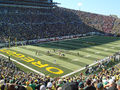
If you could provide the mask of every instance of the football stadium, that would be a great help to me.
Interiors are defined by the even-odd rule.
[[[120,90],[120,19],[113,15],[103,15],[79,10],[71,9],[59,6],[60,2],[55,2],[52,0],[0,0],[0,90]]]

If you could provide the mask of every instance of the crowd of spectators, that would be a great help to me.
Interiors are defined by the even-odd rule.
[[[72,12],[79,16],[80,19],[82,19],[82,21],[86,23],[88,25],[102,31],[107,33],[111,33],[114,25],[114,23],[116,19],[117,18],[111,17],[113,16],[108,16],[96,14],[82,11],[76,10],[72,10]]]
[[[66,77],[52,78],[48,76],[43,76],[30,72],[25,73],[25,72],[21,70],[17,67],[16,66],[10,59],[10,58],[8,59],[1,56],[0,57],[0,90],[120,90],[120,64],[118,64],[114,66],[113,63],[118,62],[119,62],[120,58],[120,53],[116,53],[115,55],[108,58],[100,63],[98,63],[95,67],[98,69],[102,68],[101,69],[101,71],[94,73],[90,71],[92,71],[91,67],[87,67],[86,66],[86,70],[89,68],[89,74],[87,75],[83,74],[85,73],[81,73],[78,75],[73,76],[69,77]],[[106,67],[109,65],[113,66],[112,67],[112,68],[107,69]],[[98,67],[100,68],[97,68]]]
[[[112,33],[114,33],[119,36],[120,36],[120,19],[117,19],[114,24],[114,25]]]
[[[55,37],[59,36],[72,35],[81,34],[89,32],[100,31],[108,33],[111,33],[116,18],[115,18],[111,16],[107,16],[90,13],[85,12],[77,10],[73,10],[59,7],[57,7],[47,13],[49,11],[46,11],[46,14],[44,10],[34,9],[28,9],[12,8],[7,8],[3,7],[5,8],[0,8],[0,36],[0,42],[4,42],[9,40],[8,39],[10,36],[12,41],[13,40],[16,38],[20,41],[27,40],[44,38]]]
[[[119,62],[120,58],[120,53],[116,53],[112,56],[110,56],[103,59],[99,61],[94,61],[98,63],[98,64],[89,68],[88,69],[86,65],[86,72],[85,72],[87,76],[88,74],[89,76],[89,74],[97,72],[103,69],[103,68],[107,68],[113,64],[113,62]],[[112,62],[112,60],[113,60],[113,61]]]

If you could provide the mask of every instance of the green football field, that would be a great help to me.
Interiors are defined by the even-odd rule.
[[[30,45],[25,46],[11,47],[10,49],[6,48],[1,49],[0,52],[1,53],[7,56],[10,55],[11,57],[12,58],[23,64],[36,70],[46,75],[48,75],[52,77],[56,77],[63,76],[70,73],[80,69],[84,67],[88,64],[93,64],[96,60],[100,60],[111,55],[112,55],[120,50],[120,38],[116,37],[95,36],[94,36],[90,37],[85,37],[77,39],[67,40],[60,41],[54,42],[42,43],[44,44]],[[22,66],[21,68],[23,68]]]

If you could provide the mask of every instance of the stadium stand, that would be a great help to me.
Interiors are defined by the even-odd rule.
[[[77,14],[85,21],[83,22],[87,22],[85,23],[93,27],[94,27],[99,30],[103,31],[107,33],[111,33],[114,23],[114,22],[116,19],[110,16],[107,16],[90,13],[82,12]]]
[[[2,40],[5,40],[9,38],[7,37],[11,37],[11,40],[15,40],[13,39],[16,38],[19,40],[27,40],[43,38],[52,37],[60,36],[71,35],[71,34],[73,35],[81,33],[91,32],[93,31],[97,31],[96,29],[92,28],[85,24],[79,19],[78,18],[75,14],[72,14],[69,10],[68,13],[66,9],[62,9],[56,8],[53,13],[50,14],[52,15],[46,15],[40,14],[40,11],[32,9],[28,10],[28,9],[17,11],[17,14],[15,9],[11,8],[10,10],[14,9],[12,10],[16,12],[8,12],[5,8],[1,14],[0,22],[1,32],[1,36]],[[59,12],[59,15],[56,14]],[[75,16],[72,18],[70,17]]]
[[[113,33],[114,33],[119,36],[120,36],[120,19],[119,18],[117,19],[116,20],[114,24],[114,26],[112,32]]]
[[[15,40],[13,39],[16,38],[19,40],[27,40],[43,38],[52,37],[63,36],[68,35],[72,35],[84,33],[90,32],[99,31],[110,33],[112,31],[113,23],[115,20],[115,18],[107,16],[97,15],[87,13],[79,11],[71,10],[63,8],[58,8],[60,7],[53,9],[52,8],[52,13],[41,13],[41,10],[33,9],[25,9],[17,10],[13,8],[9,9],[12,11],[8,11],[8,8],[1,9],[0,16],[1,21],[0,19],[1,33],[1,40],[5,40],[9,38],[7,37],[11,37],[11,40]],[[92,18],[96,16],[96,20],[95,18]],[[13,33],[14,31],[14,35]],[[107,26],[104,26],[105,25]],[[94,27],[91,27],[92,26]],[[55,33],[52,33],[53,32]]]

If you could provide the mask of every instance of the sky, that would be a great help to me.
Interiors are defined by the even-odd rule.
[[[58,6],[72,9],[84,11],[94,13],[106,15],[118,15],[116,16],[120,17],[120,0],[54,0],[52,1],[60,3]]]

